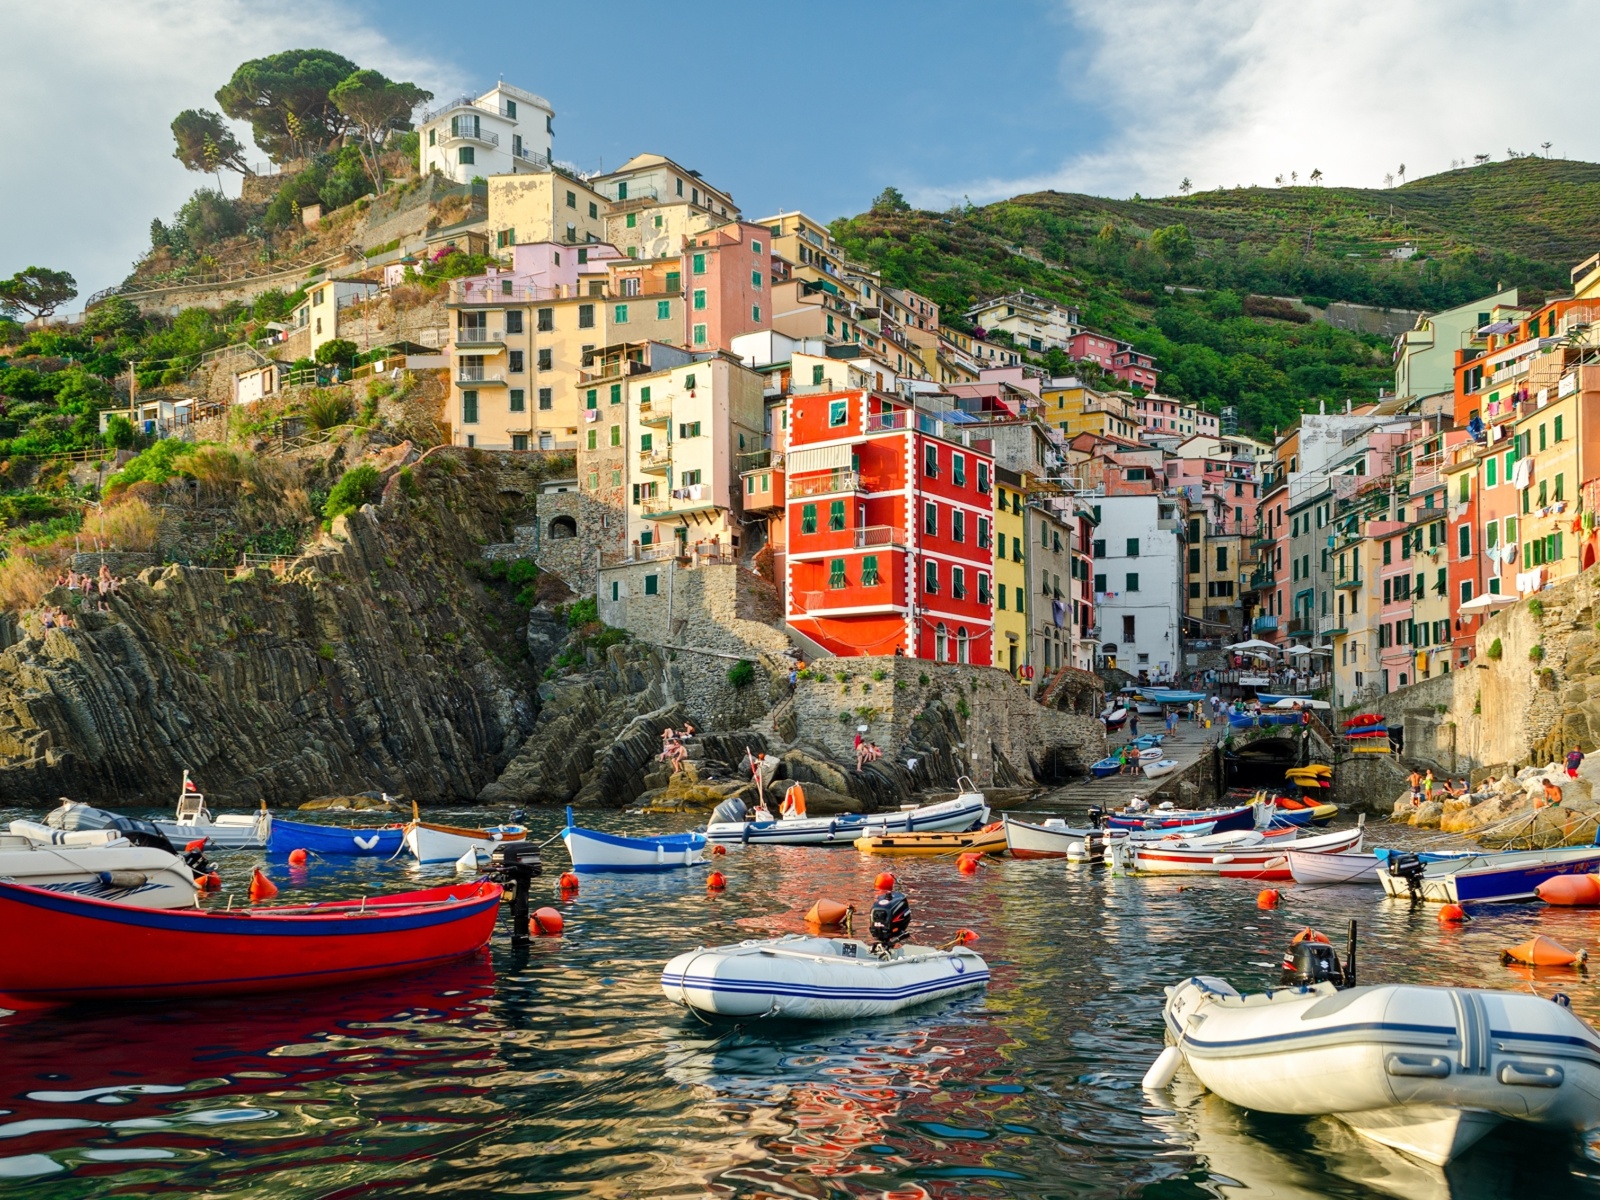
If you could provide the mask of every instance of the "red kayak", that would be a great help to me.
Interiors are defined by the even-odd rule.
[[[477,882],[373,898],[219,911],[139,909],[31,887],[0,883],[0,1005],[13,1008],[115,999],[183,998],[325,987],[411,971],[460,958],[488,944],[503,890],[494,883]]]

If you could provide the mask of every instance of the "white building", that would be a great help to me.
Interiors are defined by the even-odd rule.
[[[1181,502],[1173,497],[1155,495],[1097,496],[1090,500],[1100,517],[1093,548],[1095,605],[1102,656],[1109,664],[1146,682],[1172,681],[1181,670],[1180,622],[1184,611],[1184,567]]]
[[[967,317],[986,332],[1001,330],[1012,334],[1017,347],[1037,353],[1055,347],[1064,349],[1070,339],[1080,331],[1079,313],[1047,299],[1023,290],[981,302],[969,309]]]
[[[483,95],[460,97],[426,113],[418,125],[420,165],[424,177],[433,169],[458,183],[468,183],[472,178],[548,170],[552,142],[554,110],[546,99],[501,82]]]

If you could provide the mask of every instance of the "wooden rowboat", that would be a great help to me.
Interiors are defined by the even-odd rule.
[[[855,848],[863,854],[889,856],[930,856],[968,852],[1001,855],[1007,852],[1007,841],[1003,824],[997,822],[976,831],[962,832],[929,832],[863,836],[854,841]]]
[[[467,854],[479,850],[490,855],[496,846],[506,841],[519,841],[526,838],[526,827],[519,825],[505,825],[481,829],[476,829],[421,822],[415,803],[412,821],[405,826],[403,842],[420,864],[457,862]]]

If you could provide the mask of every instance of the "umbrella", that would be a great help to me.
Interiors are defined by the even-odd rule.
[[[1483,593],[1475,599],[1461,603],[1457,610],[1461,612],[1476,612],[1495,607],[1500,607],[1517,603],[1516,598],[1495,593]]]
[[[1259,639],[1251,639],[1227,646],[1228,650],[1254,650],[1275,651],[1279,649],[1275,644]]]
[[[1329,702],[1318,700],[1301,698],[1287,697],[1274,703],[1271,707],[1278,709],[1293,709],[1297,707],[1311,709],[1330,709]]]

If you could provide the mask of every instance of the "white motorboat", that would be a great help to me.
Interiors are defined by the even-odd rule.
[[[474,829],[421,822],[414,805],[414,819],[405,826],[404,844],[420,864],[459,863],[465,856],[479,852],[486,856],[490,855],[495,847],[505,842],[525,840],[527,831],[525,826],[511,824],[481,829]]]
[[[1586,1135],[1600,1129],[1600,1035],[1563,1005],[1527,993],[1390,984],[1338,989],[1326,982],[1243,997],[1223,980],[1197,976],[1166,990],[1165,1020],[1169,1043],[1203,1085],[1231,1103],[1257,1112],[1336,1116],[1367,1138],[1443,1166],[1504,1120]]]
[[[1500,902],[1535,899],[1537,886],[1560,875],[1590,873],[1600,869],[1600,846],[1583,846],[1542,850],[1494,852],[1429,861],[1429,856],[1388,854],[1386,867],[1377,876],[1387,896],[1398,898],[1413,898],[1436,903]]]
[[[189,771],[185,769],[174,821],[156,820],[155,825],[178,847],[203,838],[211,849],[235,849],[266,848],[270,839],[272,818],[264,804],[253,814],[225,814],[214,817],[207,807],[204,796],[191,780]]]
[[[1366,884],[1377,885],[1379,881],[1379,860],[1375,854],[1356,852],[1325,852],[1309,851],[1291,847],[1284,854],[1293,881],[1302,884]]]
[[[135,844],[113,829],[64,832],[31,822],[14,822],[10,834],[0,834],[0,880],[139,908],[166,909],[192,906],[196,894],[194,873],[182,857],[169,849]]]
[[[730,846],[759,844],[782,845],[834,844],[851,846],[857,838],[914,832],[959,831],[987,823],[989,812],[983,793],[966,790],[953,799],[937,804],[889,812],[753,821],[713,822],[706,825],[705,836],[708,841]]]
[[[570,857],[574,871],[580,873],[613,872],[656,872],[705,863],[706,836],[699,833],[685,833],[636,837],[621,836],[574,826],[571,806],[567,810],[567,824],[561,835]]]
[[[1138,830],[1072,827],[1060,818],[1049,818],[1041,824],[1023,822],[1003,814],[1002,820],[1008,848],[1012,856],[1018,858],[1065,858],[1077,860],[1099,857],[1099,849],[1090,847],[1091,840],[1102,847],[1108,839],[1135,843],[1156,842],[1171,835],[1165,830]],[[1188,827],[1185,832],[1197,837],[1211,833],[1215,823]]]
[[[1162,758],[1153,761],[1141,756],[1141,769],[1146,777],[1152,779],[1161,778],[1177,770],[1179,766],[1178,762],[1172,759]]]
[[[1171,874],[1201,874],[1269,881],[1288,881],[1291,877],[1285,853],[1291,848],[1316,853],[1341,853],[1359,849],[1364,835],[1363,827],[1299,839],[1296,827],[1263,831],[1236,831],[1199,838],[1166,840],[1133,846],[1134,868],[1140,872]]]
[[[893,1013],[912,1006],[987,987],[989,972],[985,959],[963,946],[946,949],[905,944],[883,952],[857,939],[790,935],[780,938],[691,951],[672,958],[660,976],[665,998],[702,1014],[729,1017],[773,1016],[800,1019],[852,1019]]]

